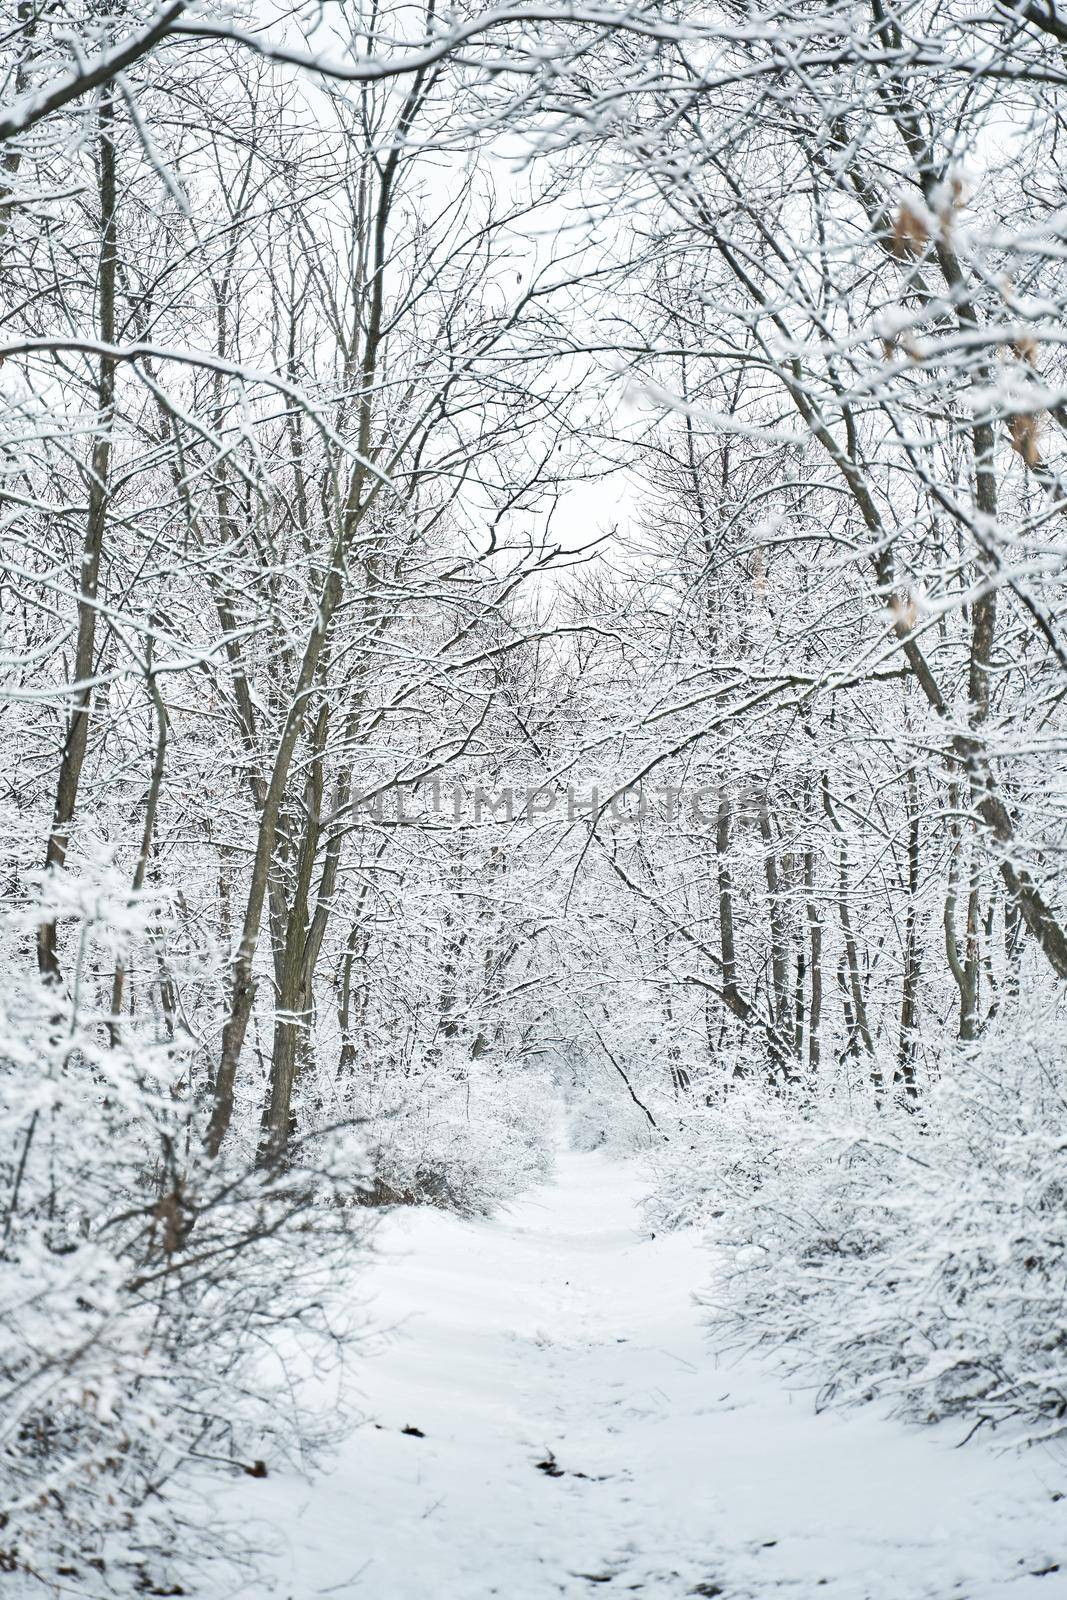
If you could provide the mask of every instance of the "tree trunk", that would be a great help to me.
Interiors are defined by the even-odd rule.
[[[764,847],[764,873],[767,890],[771,944],[771,961],[774,1017],[782,1038],[788,1037],[791,1031],[789,1015],[790,1003],[788,981],[789,963],[784,900],[782,896],[778,862],[775,851],[774,832],[766,795],[762,793],[758,809],[758,823]]]
[[[809,847],[804,855],[804,880],[810,947],[810,1003],[808,1017],[808,1072],[813,1075],[818,1071],[820,1063],[820,1040],[822,997],[822,924],[814,895],[815,881],[815,852]]]
[[[152,639],[150,634],[146,646],[146,677],[156,725],[153,760],[140,847],[132,883],[132,893],[135,897],[142,890],[153,837],[166,756],[168,721],[166,710],[152,666]],[[116,1037],[117,1021],[122,1009],[125,969],[124,961],[120,956],[115,965],[110,1007],[112,1040]]]
[[[72,697],[58,775],[52,823],[45,855],[45,870],[60,869],[65,863],[87,747],[91,711],[100,573],[110,498],[109,480],[114,416],[116,360],[111,355],[99,356],[96,398],[97,429],[90,457],[87,521],[82,551]],[[113,102],[109,91],[102,95],[98,114],[99,146],[98,187],[101,235],[97,293],[97,319],[100,342],[110,345],[114,342],[117,265],[116,202],[116,168]],[[37,956],[40,973],[54,982],[59,976],[56,921],[51,917],[37,928]]]
[[[871,1063],[871,1080],[874,1090],[876,1108],[881,1107],[884,1090],[884,1082],[876,1058],[872,1034],[870,1029],[849,902],[849,866],[846,836],[832,803],[827,775],[823,775],[823,796],[826,813],[839,838],[839,874],[838,907],[845,952],[845,966],[848,982],[846,1017],[850,1016],[855,1039],[861,1044]]]
[[[915,1064],[917,1044],[918,994],[920,974],[920,955],[918,941],[918,895],[920,879],[920,821],[916,770],[912,765],[908,770],[906,782],[908,820],[907,905],[906,909],[898,1063],[895,1077],[909,1099],[918,1098]]]

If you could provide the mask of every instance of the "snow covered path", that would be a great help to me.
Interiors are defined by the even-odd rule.
[[[274,1565],[280,1594],[295,1600],[488,1600],[632,1594],[664,1600],[695,1594],[734,1600],[920,1600],[1067,1596],[1066,1502],[1056,1494],[1064,1475],[1050,1458],[997,1457],[980,1444],[953,1449],[958,1432],[910,1430],[869,1413],[814,1416],[809,1394],[791,1395],[756,1363],[718,1366],[704,1343],[689,1293],[708,1279],[708,1259],[693,1235],[646,1236],[635,1207],[643,1185],[639,1169],[590,1154],[562,1154],[556,1181],[514,1204],[503,1218],[473,1223],[424,1209],[389,1219],[374,1277],[374,1320],[393,1329],[359,1373],[371,1424],[356,1431],[325,1476],[311,1486],[281,1474],[237,1488],[241,1514],[283,1534],[286,1548]]]

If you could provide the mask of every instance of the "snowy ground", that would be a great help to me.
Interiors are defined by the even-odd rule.
[[[428,1210],[398,1214],[386,1224],[374,1284],[376,1321],[394,1328],[360,1370],[370,1422],[350,1439],[327,1474],[311,1485],[281,1474],[244,1482],[234,1493],[247,1527],[255,1520],[284,1544],[273,1567],[282,1597],[345,1600],[526,1600],[628,1593],[671,1600],[687,1595],[842,1600],[976,1600],[1067,1596],[1067,1474],[1049,1457],[995,1455],[980,1442],[955,1450],[959,1432],[910,1430],[871,1413],[814,1416],[810,1395],[792,1395],[757,1362],[721,1367],[708,1352],[689,1296],[708,1277],[708,1258],[694,1235],[648,1237],[635,1206],[643,1186],[639,1170],[596,1154],[562,1154],[556,1180],[488,1222],[469,1222]],[[227,1593],[262,1600],[260,1584]]]

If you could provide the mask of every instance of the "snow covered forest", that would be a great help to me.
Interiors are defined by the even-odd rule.
[[[297,1568],[279,1594],[534,1600],[596,1591],[860,1600],[1067,1594],[1067,1006],[1067,525],[1067,12],[1053,0],[524,0],[481,8],[478,0],[4,0],[0,10],[0,809],[0,1588],[22,1597],[269,1594],[257,1514],[279,1527],[341,1452],[352,1493],[334,1487],[319,1554],[349,1520],[345,1569]],[[444,1392],[469,1386],[437,1431],[472,1426],[548,1360],[571,1419],[600,1381],[673,1395],[654,1457],[676,1461],[656,1514],[610,1502],[619,1462],[565,1458],[543,1430],[509,1492],[533,1499],[510,1546],[481,1499],[445,1512],[439,1566],[404,1575],[422,1534],[389,1497],[411,1461],[444,1496],[478,1468],[423,1425]],[[812,1454],[785,1442],[801,1415],[845,1493],[881,1460],[936,1501],[991,1472],[982,1516],[944,1511],[958,1553],[997,1524],[986,1569],[894,1564],[892,1497],[873,1513],[882,1548],[848,1568],[840,1545],[778,1572],[774,1524],[729,1573],[696,1535],[697,1488],[726,1495],[733,1441],[783,1517],[811,1504]],[[434,1403],[431,1377],[456,1328],[430,1339],[387,1429],[380,1318],[441,1314],[445,1262],[473,1326]],[[511,1270],[529,1344],[514,1370],[476,1342],[509,1315]],[[662,1351],[688,1316],[703,1401],[676,1391]],[[604,1492],[620,1554],[521,1555],[597,1528]],[[752,1434],[709,1413],[738,1361],[751,1376]],[[464,1515],[495,1530],[457,1577],[447,1566]],[[420,1271],[380,1259],[407,1238]]]

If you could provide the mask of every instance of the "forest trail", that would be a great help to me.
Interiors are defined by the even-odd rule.
[[[633,1594],[657,1600],[696,1595],[752,1600],[778,1595],[794,1600],[982,1600],[986,1596],[1055,1597],[1067,1594],[1066,1501],[1055,1501],[1057,1466],[1049,1457],[997,1456],[981,1443],[955,1450],[961,1430],[911,1430],[869,1412],[816,1416],[809,1393],[793,1394],[757,1363],[718,1364],[707,1347],[689,1294],[708,1280],[709,1260],[695,1234],[649,1237],[637,1208],[644,1185],[639,1168],[596,1154],[562,1153],[554,1181],[514,1203],[497,1219],[473,1222],[425,1209],[387,1220],[373,1282],[376,1349],[358,1373],[370,1422],[352,1435],[324,1476],[310,1485],[281,1473],[236,1489],[241,1517],[283,1534],[286,1550],[272,1563],[280,1595],[296,1600],[488,1600]]]

